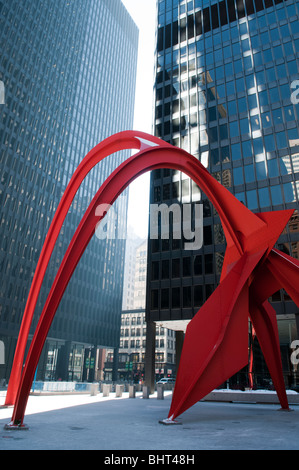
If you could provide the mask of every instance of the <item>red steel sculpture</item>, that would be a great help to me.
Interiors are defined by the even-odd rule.
[[[32,283],[23,317],[7,394],[6,405],[14,405],[12,420],[7,426],[11,428],[22,428],[28,398],[42,349],[55,314],[69,281],[97,226],[104,216],[97,213],[96,208],[102,204],[112,205],[125,188],[136,178],[147,171],[162,168],[176,169],[188,175],[204,192],[211,201],[220,216],[226,239],[227,246],[219,285],[189,323],[187,328],[169,414],[166,422],[173,423],[177,417],[248,364],[248,316],[251,321],[263,353],[282,408],[289,409],[282,369],[276,314],[267,299],[275,292],[283,287],[299,307],[299,261],[273,248],[279,236],[291,217],[293,210],[253,214],[225,188],[215,180],[196,158],[184,151],[147,134],[135,131],[124,131],[108,138],[91,150],[78,167],[68,185],[58,207],[43,246]],[[68,247],[52,286],[40,317],[22,370],[26,345],[37,300],[47,267],[59,233],[72,202],[84,178],[95,165],[109,155],[124,149],[135,149],[140,151],[126,160],[107,178],[94,197],[80,223]]]

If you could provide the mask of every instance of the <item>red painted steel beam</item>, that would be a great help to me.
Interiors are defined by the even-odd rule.
[[[141,132],[131,131],[124,131],[107,138],[92,149],[81,162],[74,173],[66,189],[58,206],[48,232],[38,261],[26,304],[22,320],[15,352],[13,364],[7,391],[5,405],[14,405],[21,377],[27,342],[36,304],[45,273],[57,239],[73,200],[80,186],[87,175],[92,169],[96,165],[108,156],[116,152],[127,149],[135,149],[140,150],[146,147],[145,141],[149,141],[149,144],[158,145],[162,142],[160,139]],[[168,145],[163,142],[163,145]]]
[[[56,276],[39,321],[26,360],[25,368],[18,386],[16,400],[11,425],[22,425],[27,402],[34,375],[43,346],[60,301],[75,269],[99,222],[103,218],[96,215],[96,208],[101,204],[112,204],[126,187],[137,177],[147,171],[160,168],[176,169],[185,173],[198,184],[215,206],[222,222],[227,242],[227,247],[220,285],[188,325],[188,335],[185,340],[170,413],[172,419],[180,414],[217,384],[220,376],[223,381],[242,367],[248,359],[247,350],[247,319],[250,312],[249,295],[254,286],[255,274],[259,275],[261,269],[271,256],[274,243],[286,224],[293,211],[280,211],[280,213],[254,214],[236,199],[228,190],[221,186],[197,160],[186,152],[145,134],[131,132],[121,134],[128,146],[133,142],[141,151],[119,166],[102,185],[87,210],[69,246]],[[42,268],[46,266],[64,219],[63,215],[53,220],[49,243],[43,253],[45,258]],[[275,271],[277,262],[272,255],[271,262],[271,282],[282,283]],[[291,287],[295,292],[298,285],[298,265],[292,266],[293,283]],[[115,151],[117,136],[112,136],[107,144],[106,152]],[[279,347],[278,338],[274,337],[274,345],[267,345],[266,350],[272,348],[275,352],[269,355],[270,361]],[[193,356],[197,358],[195,376],[191,364]],[[279,369],[280,376],[277,380],[280,390],[284,389]],[[288,406],[282,394],[279,395],[284,409]],[[35,294],[38,295],[41,284],[35,283]],[[290,271],[284,266],[283,281],[286,286],[285,275]],[[136,142],[139,138],[148,141],[141,144]],[[259,296],[257,292],[258,306],[261,307]],[[65,197],[65,205],[69,204],[69,199]],[[264,311],[260,307],[260,313],[270,315]],[[185,368],[187,376],[181,373]],[[74,197],[73,191],[68,198]]]
[[[173,147],[159,139],[142,132],[132,131],[124,131],[106,139],[91,150],[82,161],[76,170],[69,183],[58,206],[48,232],[39,258],[27,300],[22,320],[11,373],[6,398],[5,405],[14,405],[17,391],[19,385],[24,361],[26,345],[27,345],[29,333],[37,300],[49,261],[62,226],[74,198],[83,180],[95,165],[108,156],[118,151],[126,149],[136,149],[140,150],[152,145],[157,145],[165,147]],[[228,233],[226,237],[230,238],[235,235]],[[208,173],[202,166],[202,171]],[[234,243],[238,244],[236,238]]]
[[[79,226],[70,246],[77,240],[77,245],[82,244],[83,239],[81,229],[82,225],[86,226],[88,219],[89,227],[88,236],[80,252],[81,256],[101,218],[95,216],[95,208],[101,204],[112,204],[121,192],[127,187],[130,182],[143,173],[153,169],[166,167],[180,170],[186,173],[198,183],[211,198],[220,215],[224,218],[223,225],[233,238],[234,234],[227,222],[230,217],[214,197],[214,193],[224,189],[206,170],[195,158],[179,149],[165,145],[145,150],[127,160],[106,180],[93,200]],[[56,285],[55,294],[52,289],[49,295],[47,305],[40,318],[36,331],[39,335],[35,334],[31,344],[22,378],[19,397],[15,409],[13,421],[20,421],[20,403],[24,405],[27,400],[37,364],[49,328],[53,319],[47,324],[48,316],[43,314],[50,309],[49,304],[51,299],[51,306],[58,301],[54,309],[52,306],[52,312],[55,313],[67,283],[65,284],[60,296],[57,295],[57,290],[62,286],[61,275],[59,283],[55,278],[53,286]],[[226,190],[225,191],[231,200],[228,212],[236,209],[243,210],[253,216],[249,211]],[[69,270],[68,282],[75,267],[73,262],[75,258],[69,247],[62,264],[68,260],[72,261],[72,270]],[[236,218],[235,223],[238,228],[240,219]],[[64,268],[63,273],[64,279],[66,270]],[[43,340],[39,339],[43,333]]]

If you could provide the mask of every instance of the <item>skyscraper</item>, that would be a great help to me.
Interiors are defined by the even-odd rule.
[[[128,284],[134,283],[126,290],[124,286],[124,296],[121,333],[119,353],[119,378],[127,380],[144,381],[144,370],[146,339],[146,323],[145,314],[146,292],[147,250],[147,240],[140,241],[137,245],[137,239],[131,241],[131,247],[136,247],[130,251],[126,251],[126,270],[133,270],[133,277],[127,277]],[[174,357],[175,349],[174,332],[163,327],[156,331],[155,352],[155,374],[156,380],[174,374]],[[129,258],[134,258],[131,263]]]
[[[293,217],[279,240],[279,248],[298,258],[299,243],[298,214],[299,182],[299,103],[291,97],[299,76],[298,61],[299,39],[298,2],[278,0],[157,0],[158,12],[155,96],[155,134],[176,146],[183,148],[199,159],[209,172],[252,211],[260,212],[290,208],[295,210]],[[206,300],[218,284],[225,250],[225,240],[219,216],[204,194],[186,176],[170,170],[159,170],[152,173],[150,203],[203,203],[204,240],[202,249],[195,251],[183,250],[184,240],[149,240],[149,255],[147,319],[152,326],[152,338],[155,322],[183,331],[185,326]],[[290,385],[294,385],[294,370],[290,360],[290,343],[299,335],[299,313],[297,308],[284,292],[277,292],[271,300],[277,312],[285,376]],[[256,361],[256,380],[263,380],[266,376],[263,361]]]
[[[1,40],[0,79],[4,86],[5,103],[0,105],[1,220],[0,253],[1,284],[0,301],[0,338],[5,345],[5,365],[0,367],[0,378],[8,379],[21,320],[35,267],[49,226],[66,185],[79,163],[90,149],[109,135],[132,127],[133,119],[138,41],[138,29],[120,0],[79,0],[75,2],[32,0],[2,0],[0,4],[0,36]],[[95,355],[99,346],[118,348],[121,311],[125,240],[117,239],[103,240],[93,237],[68,287],[51,328],[38,368],[38,377],[47,379],[82,380],[87,374],[85,356]],[[75,198],[59,238],[48,269],[33,321],[35,327],[50,287],[69,242],[91,199],[107,176],[128,156],[128,152],[120,152],[103,162],[90,172]],[[127,194],[117,202],[115,209],[122,214],[123,234],[126,228]]]

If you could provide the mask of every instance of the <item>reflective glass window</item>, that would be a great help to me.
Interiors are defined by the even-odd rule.
[[[256,81],[257,85],[264,85],[266,82],[264,71],[258,71],[260,72],[256,72],[255,78],[256,76]]]
[[[271,152],[275,150],[275,140],[274,140],[272,135],[268,135],[264,137],[265,147],[266,152]]]
[[[234,63],[235,74],[241,73],[243,70],[243,66],[242,61],[240,58],[239,60],[235,60]]]
[[[248,101],[249,109],[253,109],[257,107],[257,99],[255,94],[253,94],[248,96]]]
[[[175,278],[179,277],[180,275],[180,259],[173,259],[172,262],[172,277]]]
[[[228,115],[231,116],[237,113],[237,110],[236,101],[229,101],[227,107],[228,105]]]
[[[240,193],[235,193],[236,198],[241,202],[244,204],[245,204],[245,192],[238,192]]]
[[[287,156],[284,156],[279,159],[279,163],[280,171],[281,175],[285,175],[293,173],[292,172],[291,164],[290,159],[290,158],[287,154]]]
[[[154,280],[160,279],[159,278],[159,262],[155,261],[156,262],[152,262],[152,266],[151,279]]]
[[[156,289],[151,291],[151,309],[157,309],[158,307],[158,289],[157,291]]]
[[[290,86],[287,84],[283,85],[280,85],[280,89],[281,97],[284,101],[284,99],[289,99],[290,97]]]
[[[174,287],[176,288],[172,288],[172,308],[180,308],[180,288],[178,287]]]
[[[299,154],[295,154],[297,155],[292,155],[291,159],[292,161],[293,171],[296,172],[294,173],[299,172]],[[298,190],[298,194],[299,196],[299,192]]]
[[[263,90],[265,91],[262,91],[258,93],[260,106],[265,106],[269,104],[268,96],[267,91],[268,90]]]
[[[219,141],[218,140],[218,130],[217,126],[213,127],[210,127],[209,133],[210,141],[211,143]]]
[[[249,27],[249,31],[252,32],[256,31],[257,27],[257,22],[255,18],[251,19],[249,19],[248,23]]]
[[[236,82],[236,88],[237,92],[241,92],[245,90],[245,84],[243,76],[242,78],[237,79]]]
[[[285,119],[288,121],[296,120],[295,119],[294,109],[293,106],[287,106],[289,107],[285,107],[284,110]]]
[[[169,260],[162,260],[161,267],[161,278],[164,279],[169,279]]]
[[[163,186],[163,199],[170,199],[170,189],[171,185],[170,184],[166,184],[164,185]]]
[[[251,38],[251,45],[253,50],[255,51],[259,51],[260,49],[260,39],[258,35],[252,35]]]
[[[260,34],[262,44],[268,44],[270,43],[270,39],[268,31],[261,33],[261,36]]]
[[[235,85],[234,81],[231,81],[226,84],[227,95],[231,95],[235,94]]]
[[[270,202],[269,191],[268,187],[264,187],[266,188],[262,188],[258,189],[258,191],[260,207],[266,207],[270,206]]]
[[[257,155],[258,155],[264,152],[262,151],[264,150],[262,138],[257,138],[253,139],[254,154]]]
[[[212,51],[211,53],[207,53],[206,56],[206,65],[211,65],[214,61],[214,57]]]
[[[291,129],[287,131],[288,135],[289,146],[292,147],[298,145],[299,145],[299,137],[297,128],[293,129]]]
[[[241,23],[240,25],[239,23],[240,33],[242,35],[243,35],[247,33],[248,31],[247,24],[245,23]]]
[[[270,178],[273,177],[277,177],[279,176],[278,163],[277,159],[270,159],[272,160],[268,160],[267,165],[268,163],[268,174]]]
[[[201,275],[202,273],[202,255],[198,255],[194,257],[194,263],[193,265],[194,275]]]
[[[223,61],[223,54],[222,49],[217,49],[214,54],[215,54],[215,62],[219,62]]]
[[[229,146],[225,146],[220,149],[221,159],[221,161],[224,162],[230,161],[230,155]]]
[[[225,64],[225,76],[228,77],[232,75],[233,75],[233,68],[232,63],[227,63],[229,64]]]
[[[220,136],[220,140],[223,140],[228,138],[228,131],[227,124],[223,124],[225,125],[221,125],[219,126]]]
[[[272,50],[270,49],[268,49],[263,51],[264,62],[266,63],[268,62],[272,62],[273,59],[272,54]]]
[[[205,274],[212,274],[213,272],[213,254],[208,254],[204,256],[205,260]]]
[[[286,68],[284,64],[279,64],[281,65],[277,65],[276,68],[278,78],[281,79],[285,78],[287,75],[287,73]]]
[[[271,103],[278,102],[280,99],[279,95],[278,88],[273,88],[269,90],[270,100]]]
[[[161,309],[168,309],[169,307],[169,289],[161,289]]]
[[[278,149],[286,148],[287,146],[287,142],[285,132],[278,132],[274,135],[276,136],[276,140]]]
[[[277,108],[279,109],[272,110],[272,113],[274,124],[279,124],[283,122],[283,119],[282,112],[281,108]]]
[[[285,57],[284,56],[283,50],[281,45],[279,45],[274,47],[273,46],[273,51],[275,60]]]
[[[248,118],[245,118],[240,120],[240,129],[241,135],[248,133],[249,133],[249,125]]]
[[[283,187],[284,198],[286,203],[296,202],[296,196],[294,184],[293,182],[289,182],[282,185]]]
[[[244,141],[246,142],[242,142],[242,150],[243,156],[244,158],[252,156],[252,151],[251,142],[249,141]]]
[[[223,85],[218,84],[217,87],[217,97],[220,98],[224,98],[225,96],[225,87],[224,83]]]
[[[245,97],[241,98],[238,98],[238,105],[239,113],[247,112],[248,108],[247,106],[247,102]]]
[[[214,106],[210,108],[208,108],[208,116],[209,122],[217,120],[216,119],[216,107]]]
[[[255,181],[254,168],[253,164],[249,164],[251,165],[246,165],[244,168],[245,177],[245,181],[246,183],[250,183]]]
[[[299,33],[299,26],[298,21],[293,21],[291,24],[291,30],[294,35],[298,33]]]
[[[286,42],[288,43],[284,43],[283,47],[284,47],[285,56],[289,56],[294,54],[293,46],[292,42]]]
[[[290,34],[289,25],[287,24],[285,25],[280,25],[280,28],[281,34],[283,38],[286,38],[291,35]]]
[[[272,203],[274,205],[278,205],[282,204],[283,200],[282,199],[281,186],[277,185],[270,187]]]
[[[250,50],[250,45],[249,40],[247,37],[246,39],[242,39],[241,43],[242,51],[244,52]]]
[[[262,126],[264,128],[271,127],[272,125],[272,123],[271,114],[268,112],[261,114]]]
[[[259,115],[254,115],[250,117],[251,130],[254,131],[259,130],[260,128],[260,120]]]
[[[231,146],[232,160],[237,160],[241,159],[241,151],[240,144],[235,144]]]
[[[251,55],[247,55],[249,56],[243,57],[244,63],[244,69],[247,70],[251,69],[253,66],[252,58]]]
[[[246,80],[246,84],[247,90],[251,89],[251,88],[255,87],[254,75],[252,73],[251,75],[247,75],[245,79]]]
[[[230,46],[225,46],[223,49],[223,57],[226,59],[231,57],[232,55],[231,46],[229,45]]]
[[[261,180],[266,179],[267,175],[265,162],[263,161],[256,163],[256,170],[257,180]]]
[[[225,42],[230,40],[230,37],[229,30],[222,30],[222,41]],[[226,11],[224,2],[222,2],[219,4],[224,6],[225,14],[226,16]]]
[[[272,42],[277,41],[275,40],[279,40],[279,33],[277,28],[273,29],[271,29],[270,32],[270,37]]]
[[[234,185],[239,185],[244,183],[243,173],[243,169],[242,167],[238,167],[233,169]]]
[[[212,149],[211,151],[211,155],[212,165],[218,165],[216,164],[220,163],[219,156],[219,150],[217,149]]]
[[[232,44],[233,57],[234,56],[240,54],[241,54],[241,47],[239,42]],[[248,42],[248,48],[249,46],[249,40]]]
[[[269,82],[274,81],[276,80],[276,76],[275,71],[273,67],[269,67],[271,68],[266,69],[266,75],[267,79]]]
[[[194,287],[194,304],[195,306],[199,306],[202,305],[203,301],[203,286],[201,285],[197,285],[195,286]]]
[[[250,190],[252,191],[247,191],[247,205],[249,209],[253,210],[258,208],[257,195],[256,190]]]
[[[258,53],[253,54],[253,60],[255,67],[262,66],[263,64],[263,60],[262,53],[260,52],[256,52]]]
[[[236,121],[232,121],[234,122],[229,123],[230,132],[230,136],[231,138],[234,137],[238,136],[239,134],[238,122]]]

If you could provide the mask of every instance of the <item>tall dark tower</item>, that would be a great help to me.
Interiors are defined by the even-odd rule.
[[[212,175],[227,188],[252,211],[261,212],[295,208],[294,216],[279,240],[278,247],[297,259],[299,255],[299,226],[298,209],[299,187],[299,105],[294,92],[299,75],[298,63],[299,39],[298,2],[278,0],[157,0],[157,34],[155,100],[155,135],[189,152],[199,159]],[[150,240],[148,252],[149,261],[147,293],[148,349],[148,377],[151,382],[154,377],[153,356],[151,352],[156,323],[183,332],[186,325],[213,291],[219,282],[225,248],[225,241],[219,216],[204,194],[186,176],[170,170],[152,172],[150,203],[203,203],[204,240],[202,249],[195,251],[184,251],[184,240]],[[297,307],[281,290],[271,299],[277,312],[285,377],[291,382],[287,385],[294,384],[294,371],[289,359],[291,341],[298,338],[299,314]],[[267,377],[263,363],[256,361],[256,381]],[[182,345],[183,333],[178,332],[177,339]]]
[[[120,0],[57,0],[53,1],[35,0],[1,0],[0,5],[0,79],[4,86],[5,103],[0,105],[0,153],[1,175],[0,189],[1,211],[0,261],[1,277],[0,300],[0,339],[5,346],[5,365],[0,365],[0,377],[8,380],[21,320],[34,271],[47,231],[63,192],[74,171],[89,150],[105,138],[117,132],[132,128],[137,63],[138,29]],[[100,240],[94,237],[76,270],[52,326],[38,369],[38,377],[44,379],[83,380],[86,376],[84,357],[102,347],[118,348],[121,314],[125,240]],[[70,240],[90,201],[101,184],[117,165],[129,156],[127,152],[120,152],[97,166],[88,176],[73,203],[50,263],[33,322],[35,326],[53,279]],[[127,194],[115,205],[126,226]]]

